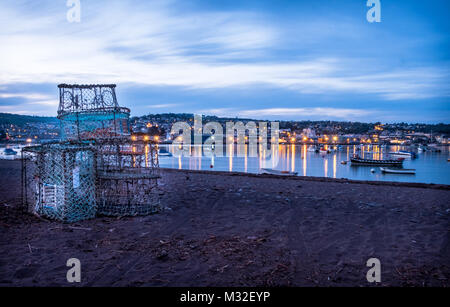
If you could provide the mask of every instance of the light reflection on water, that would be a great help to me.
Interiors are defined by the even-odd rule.
[[[403,164],[404,168],[416,168],[416,175],[388,174],[381,173],[378,166],[352,166],[350,162],[345,165],[341,164],[342,161],[349,161],[351,156],[356,153],[365,158],[382,159],[389,158],[388,152],[411,149],[401,146],[390,146],[384,149],[377,146],[364,146],[359,152],[357,145],[344,146],[339,150],[326,154],[315,153],[307,150],[307,145],[279,145],[276,154],[278,154],[278,161],[259,146],[257,158],[250,156],[248,145],[240,146],[234,145],[223,146],[227,156],[219,157],[198,156],[201,146],[191,146],[188,157],[160,157],[160,166],[170,168],[238,172],[259,173],[261,168],[271,168],[286,171],[296,172],[301,176],[309,176],[352,179],[361,180],[373,180],[415,182],[446,184],[450,184],[450,164],[447,160],[449,156],[449,146],[438,147],[441,153],[428,151],[419,154],[417,159],[406,159]],[[166,148],[174,154],[173,145],[160,145]],[[375,173],[371,173],[371,169],[375,169]]]

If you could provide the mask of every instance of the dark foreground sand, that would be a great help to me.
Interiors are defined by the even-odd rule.
[[[358,286],[368,286],[366,261],[372,257],[380,258],[382,267],[381,286],[450,286],[450,238],[449,234],[450,192],[449,187],[427,188],[310,180],[172,171],[163,170],[161,192],[162,201],[169,209],[162,213],[145,217],[115,219],[102,217],[72,225],[49,222],[21,214],[17,207],[20,200],[20,161],[0,161],[0,286],[73,286],[66,281],[66,260],[73,257],[81,259],[82,271],[82,286]]]

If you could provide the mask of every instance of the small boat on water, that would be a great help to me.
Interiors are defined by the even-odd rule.
[[[260,173],[263,174],[279,175],[284,176],[295,176],[298,174],[297,172],[283,171],[271,169],[263,168],[261,168]]]
[[[163,148],[161,148],[158,152],[158,156],[161,157],[170,157],[173,155],[165,149]]]
[[[403,151],[398,151],[394,152],[389,152],[389,154],[395,156],[406,157],[415,158],[416,156],[417,155],[413,152]]]
[[[13,160],[20,159],[21,157],[21,148],[17,149],[15,147],[15,150],[11,148],[0,149],[0,160]]]
[[[381,172],[385,173],[400,174],[415,174],[416,172],[416,170],[414,169],[407,169],[397,168],[399,169],[388,168],[380,167]]]
[[[369,165],[388,166],[394,166],[401,167],[403,163],[403,159],[393,160],[380,160],[368,159],[360,158],[359,156],[355,156],[350,159],[352,165]]]
[[[8,148],[7,147],[4,151],[4,155],[8,156],[12,156],[17,155],[17,152],[12,149]]]
[[[316,152],[316,148],[313,146],[309,147],[307,149],[308,152]]]

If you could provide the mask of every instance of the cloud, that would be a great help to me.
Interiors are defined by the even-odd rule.
[[[53,98],[51,96],[38,93],[0,93],[0,99],[19,98],[25,99],[28,100],[50,99]]]
[[[162,108],[170,108],[179,106],[181,104],[177,104],[171,103],[173,104],[157,104],[151,105],[148,107],[153,108],[159,109]]]
[[[267,22],[258,14],[242,11],[225,12],[205,11],[191,11],[183,13],[174,9],[174,3],[155,2],[149,5],[133,1],[113,2],[98,2],[82,6],[82,18],[80,24],[70,24],[65,19],[67,7],[48,4],[42,9],[26,10],[27,1],[15,5],[5,2],[0,3],[0,36],[2,67],[0,74],[0,84],[29,83],[131,83],[149,86],[180,86],[196,89],[203,89],[250,86],[260,84],[279,87],[305,94],[332,94],[349,93],[372,94],[386,100],[422,99],[436,97],[448,97],[449,67],[420,66],[399,70],[387,68],[376,70],[360,58],[320,57],[282,61],[266,56],[271,51],[276,50],[283,42],[279,25]],[[303,28],[321,28],[319,23],[312,21]],[[339,31],[341,37],[352,28],[346,24],[347,31]]]
[[[285,119],[289,120],[304,119],[302,120],[315,118],[328,119],[353,120],[357,118],[361,118],[380,113],[379,111],[371,110],[354,109],[322,107],[317,107],[315,108],[275,108],[253,109],[246,109],[242,110],[233,108],[224,108],[206,109],[199,112],[199,113],[207,115],[216,115],[226,117],[237,117],[259,119]]]

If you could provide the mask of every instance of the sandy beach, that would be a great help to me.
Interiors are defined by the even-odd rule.
[[[82,268],[82,281],[78,286],[375,286],[366,281],[366,261],[374,256],[381,260],[381,282],[376,286],[450,286],[450,186],[367,183],[298,177],[294,179],[270,176],[170,170],[161,170],[162,176],[159,194],[166,209],[158,214],[142,217],[112,218],[102,217],[74,224],[64,224],[48,221],[22,213],[20,209],[21,161],[0,161],[0,286],[74,286],[66,281],[66,260],[74,257],[80,259]]]

